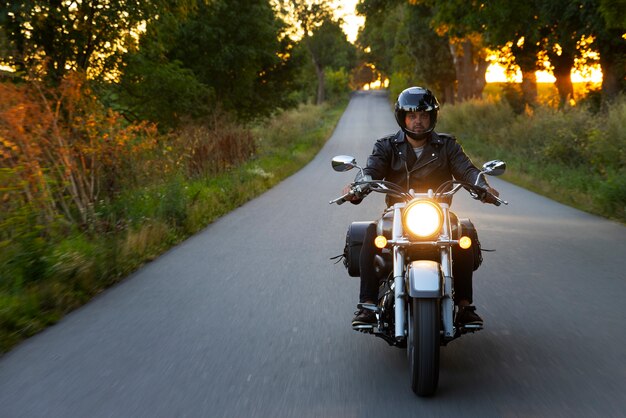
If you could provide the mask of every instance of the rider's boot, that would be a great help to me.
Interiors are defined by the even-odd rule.
[[[377,320],[375,312],[376,308],[375,304],[371,303],[361,303],[357,306],[358,310],[355,312],[355,316],[352,321],[352,325],[353,327],[373,326],[377,324]]]
[[[458,311],[455,318],[455,323],[464,328],[468,330],[478,330],[483,328],[483,321],[481,317],[476,313],[476,308],[470,305],[468,306],[459,306]]]

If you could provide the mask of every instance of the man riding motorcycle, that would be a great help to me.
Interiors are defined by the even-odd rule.
[[[480,172],[474,165],[453,136],[434,132],[439,106],[437,99],[430,90],[420,87],[411,87],[401,92],[395,104],[395,118],[401,129],[396,133],[382,138],[377,141],[364,169],[364,175],[374,180],[386,180],[417,192],[425,192],[429,189],[435,190],[443,183],[453,178],[474,184]],[[377,303],[379,281],[374,267],[376,226],[372,224],[366,231],[359,259],[361,284],[359,299],[361,303]],[[472,292],[472,272],[466,269],[462,271],[455,271],[455,303],[459,308],[455,322],[462,325],[482,326],[483,320],[474,310]],[[362,308],[357,311],[351,326],[373,324],[377,323],[374,311]],[[496,197],[500,194],[489,186],[482,175],[478,183]],[[351,194],[345,199],[355,204],[361,203],[363,196]],[[483,201],[490,203],[497,203],[492,197],[486,194]],[[394,201],[387,196],[386,205],[393,205]],[[350,192],[350,184],[344,188],[344,195]]]

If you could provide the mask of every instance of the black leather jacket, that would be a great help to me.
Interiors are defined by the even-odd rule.
[[[404,133],[400,130],[395,134],[384,137],[377,141],[364,169],[365,174],[371,176],[373,180],[385,180],[390,181],[408,189],[413,189],[417,192],[425,192],[429,189],[435,190],[444,182],[453,178],[467,182],[474,183],[480,171],[471,161],[452,135],[433,132],[418,161],[410,143],[406,139]],[[489,186],[484,178],[478,183],[485,187]],[[393,200],[387,199],[387,205],[393,204]]]

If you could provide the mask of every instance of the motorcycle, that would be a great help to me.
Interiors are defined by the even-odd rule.
[[[352,156],[339,155],[332,159],[332,168],[339,173],[356,168],[361,172],[347,194],[328,202],[341,205],[351,194],[362,198],[373,191],[390,195],[398,202],[389,207],[375,224],[377,233],[374,243],[378,251],[374,258],[375,269],[380,281],[378,302],[374,304],[361,303],[357,306],[374,312],[378,322],[374,325],[356,325],[355,329],[384,339],[389,345],[407,349],[413,392],[419,396],[431,396],[436,392],[439,378],[439,349],[466,333],[479,331],[483,326],[462,326],[453,321],[458,310],[454,302],[454,281],[453,272],[459,269],[477,269],[482,260],[477,235],[469,219],[459,219],[450,209],[453,195],[463,187],[476,199],[484,200],[488,195],[497,206],[508,203],[478,185],[484,175],[498,176],[505,172],[506,162],[496,160],[485,163],[474,184],[456,180],[445,182],[437,190],[419,194],[387,181],[369,179]],[[365,231],[373,222],[353,222],[348,230],[344,255],[344,262],[351,276],[359,276],[358,259]]]

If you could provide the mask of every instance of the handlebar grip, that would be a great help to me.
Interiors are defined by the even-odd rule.
[[[340,205],[346,202],[346,197],[350,195],[352,193],[346,193],[348,194],[344,194],[344,195],[330,201],[329,200],[329,204],[331,204],[335,203],[338,205]]]

